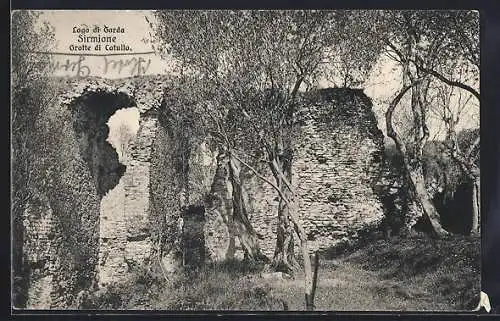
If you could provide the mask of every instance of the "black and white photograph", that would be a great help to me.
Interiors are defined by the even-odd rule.
[[[481,285],[480,74],[480,13],[475,10],[336,10],[15,10],[11,12],[11,305],[14,310],[171,311],[316,311],[471,312],[492,309]]]

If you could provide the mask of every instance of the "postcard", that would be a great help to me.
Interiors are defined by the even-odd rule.
[[[487,294],[481,292],[480,99],[479,12],[458,10],[14,10],[11,15],[12,289],[12,307],[21,310],[271,311],[319,311],[466,312],[489,307]]]

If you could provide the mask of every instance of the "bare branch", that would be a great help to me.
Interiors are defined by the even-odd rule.
[[[448,85],[457,87],[465,90],[469,92],[473,95],[480,101],[480,93],[470,86],[459,81],[454,80],[447,78],[433,69],[427,68],[426,68],[421,64],[417,64],[417,62],[413,61],[417,66],[419,68],[426,73],[427,73],[435,77]]]
[[[392,123],[393,114],[397,105],[405,94],[409,90],[422,80],[417,80],[408,85],[403,87],[392,101],[389,106],[385,114],[386,124],[387,133],[388,137],[392,138],[396,145],[398,149],[404,154],[406,154],[406,149],[401,139],[395,130]]]
[[[278,187],[272,182],[261,174],[252,166],[241,159],[234,151],[231,151],[231,156],[232,156],[249,169],[259,178],[268,184],[274,189],[275,189],[286,204],[289,205],[290,203],[286,196],[283,193],[279,187]]]

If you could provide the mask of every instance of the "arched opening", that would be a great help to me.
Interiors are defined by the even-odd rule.
[[[74,101],[72,108],[74,119],[73,125],[76,133],[81,155],[88,165],[93,178],[98,193],[101,198],[110,190],[116,186],[126,170],[126,166],[120,162],[119,156],[112,144],[110,144],[108,140],[110,132],[108,121],[117,110],[131,106],[135,106],[135,101],[127,95],[122,93],[92,92],[81,96]]]
[[[125,181],[127,173],[134,169],[128,158],[129,148],[138,132],[139,128],[139,110],[135,106],[135,101],[126,94],[109,92],[92,92],[79,97],[72,105],[73,123],[81,156],[88,166],[97,192],[100,198],[99,213],[99,285],[104,285],[117,274],[126,273],[127,268],[123,258],[123,254],[127,245],[127,222],[126,185]],[[105,269],[101,270],[105,264]]]

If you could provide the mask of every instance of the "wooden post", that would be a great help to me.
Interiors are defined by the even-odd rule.
[[[309,295],[306,293],[305,297],[306,301],[306,310],[309,311],[313,311],[315,307],[314,305],[314,301],[317,284],[318,271],[319,265],[319,256],[317,250],[314,255],[314,267],[313,278],[312,287]]]

